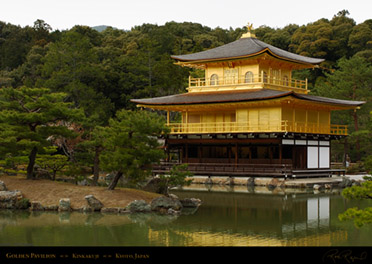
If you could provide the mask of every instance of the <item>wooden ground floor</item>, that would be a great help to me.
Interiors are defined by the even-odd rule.
[[[327,135],[297,135],[277,134],[273,135],[267,134],[258,134],[256,135],[234,135],[226,136],[189,135],[182,137],[167,137],[165,143],[165,147],[167,154],[167,160],[162,166],[158,166],[158,171],[165,170],[174,163],[178,164],[183,163],[189,164],[189,170],[197,175],[219,176],[223,175],[230,176],[275,176],[294,177],[329,176],[337,171],[331,169],[330,161],[331,151],[331,137]]]

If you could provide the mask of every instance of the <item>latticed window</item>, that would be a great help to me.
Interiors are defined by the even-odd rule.
[[[289,86],[289,80],[287,75],[286,74],[283,78],[283,85],[288,86]]]
[[[238,83],[238,69],[225,69],[224,72],[224,84],[233,84]]]
[[[211,86],[212,85],[218,85],[218,75],[217,74],[213,74],[210,79]]]
[[[266,83],[268,82],[268,76],[266,72],[263,72],[263,82]]]
[[[245,73],[245,83],[252,83],[253,81],[253,73],[250,71],[249,71]]]

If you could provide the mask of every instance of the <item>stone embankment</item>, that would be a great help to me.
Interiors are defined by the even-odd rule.
[[[203,184],[224,185],[228,185],[253,186],[265,186],[270,189],[281,188],[312,188],[316,190],[327,189],[340,188],[344,188],[349,187],[353,185],[360,185],[360,183],[364,181],[362,176],[336,176],[325,178],[307,178],[293,179],[262,177],[213,177],[199,176],[195,176],[191,178],[193,184]]]
[[[38,201],[29,201],[28,199],[24,198],[21,192],[17,190],[11,191],[7,190],[4,182],[0,181],[0,209],[27,209],[31,211],[51,211],[68,212],[72,211],[87,212],[116,213],[147,213],[154,212],[162,214],[178,215],[181,214],[182,210],[186,208],[192,208],[196,210],[201,204],[200,199],[190,198],[181,200],[177,196],[173,195],[157,197],[149,203],[143,200],[136,200],[132,202],[127,206],[122,208],[120,207],[105,207],[104,204],[91,194],[84,197],[87,203],[86,206],[79,208],[72,208],[71,203],[69,198],[61,198],[58,205],[50,206],[44,206]]]

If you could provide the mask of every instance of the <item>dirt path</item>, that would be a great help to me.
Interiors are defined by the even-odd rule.
[[[81,208],[87,204],[84,198],[87,195],[92,194],[104,204],[104,207],[124,207],[134,200],[144,200],[149,202],[156,197],[161,196],[157,194],[133,189],[120,188],[110,191],[104,187],[84,186],[80,186],[69,183],[60,182],[56,182],[49,180],[26,180],[24,176],[10,176],[0,175],[0,180],[4,182],[9,190],[20,190],[25,198],[27,198],[31,201],[39,201],[43,205],[58,205],[59,199],[62,198],[70,198],[72,208]]]

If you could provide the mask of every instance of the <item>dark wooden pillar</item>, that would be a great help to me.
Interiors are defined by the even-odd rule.
[[[270,163],[271,165],[273,162],[273,148],[270,144],[268,147],[268,148]]]
[[[165,139],[165,143],[164,146],[165,144],[166,157],[166,161],[169,162],[170,160],[170,151],[168,141],[168,139]]]
[[[203,162],[203,155],[202,146],[200,143],[198,146],[198,162],[201,163]]]
[[[237,168],[238,164],[238,152],[239,154],[238,147],[238,143],[235,143],[235,165]]]
[[[185,163],[188,163],[188,143],[186,143],[185,146]]]
[[[182,159],[182,156],[180,155],[183,155],[182,147],[179,147],[177,148],[178,152],[178,163],[181,163]]]
[[[231,145],[229,144],[227,145],[228,159],[228,163],[231,164],[232,149]]]

